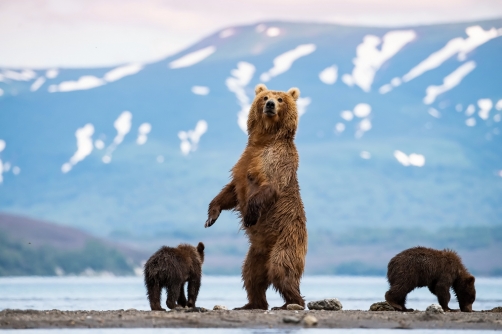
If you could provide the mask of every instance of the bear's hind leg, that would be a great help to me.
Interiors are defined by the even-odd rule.
[[[194,308],[201,284],[201,277],[198,275],[194,275],[189,279],[188,284],[188,299],[187,306],[193,308]]]
[[[177,304],[176,303],[179,298],[180,291],[183,286],[183,282],[170,282],[170,283],[167,287],[167,299],[166,304],[169,309],[173,309],[176,308]]]
[[[266,291],[270,285],[267,274],[267,256],[263,253],[251,246],[248,252],[243,268],[242,275],[248,299],[248,303],[242,307],[234,309],[236,310],[259,309],[268,310],[268,303],[266,299]]]
[[[275,290],[279,293],[286,303],[280,307],[275,307],[271,309],[287,309],[287,305],[292,304],[297,304],[305,307],[305,301],[300,292],[300,280],[303,273],[303,266],[295,268],[295,264],[284,262],[291,258],[287,254],[287,250],[282,250],[271,256],[268,276],[273,285]]]
[[[178,306],[185,307],[187,306],[187,301],[185,295],[184,288],[184,284],[185,283],[181,284],[180,292],[179,293],[179,297],[177,301]]]
[[[407,309],[405,306],[407,294],[411,291],[400,286],[392,285],[385,295],[385,298],[388,304],[389,304],[393,307],[398,311],[406,312],[410,312],[414,310],[412,309]]]
[[[164,311],[166,310],[162,308],[160,303],[161,289],[159,282],[155,281],[153,282],[148,282],[147,285],[147,293],[151,309],[152,310]]]

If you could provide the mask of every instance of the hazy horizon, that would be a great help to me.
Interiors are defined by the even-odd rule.
[[[357,26],[394,27],[476,21],[502,18],[502,3],[494,0],[474,1],[470,0],[437,2],[432,0],[399,2],[391,0],[359,0],[351,2],[318,0],[309,2],[276,0],[268,1],[257,0],[245,3],[236,3],[226,0],[208,3],[194,0],[184,2],[152,0],[142,1],[93,0],[89,1],[77,0],[68,1],[54,0],[40,1],[27,0],[23,1],[3,1],[0,5],[0,42],[3,46],[3,51],[0,55],[0,67],[11,68],[81,68],[104,67],[134,62],[146,63],[158,60],[180,51],[201,39],[221,29],[238,25],[245,25],[268,21],[327,23]],[[287,3],[288,10],[282,10]]]

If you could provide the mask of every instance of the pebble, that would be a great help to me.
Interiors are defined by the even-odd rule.
[[[311,310],[321,310],[338,311],[342,309],[342,305],[340,301],[338,299],[334,298],[335,299],[326,299],[318,301],[309,302],[307,306]]]
[[[226,306],[220,305],[215,305],[213,308],[213,310],[228,310]]]
[[[304,310],[304,307],[298,304],[288,304],[287,306],[287,310]]]
[[[307,326],[313,326],[317,325],[318,321],[317,318],[312,315],[306,315],[303,319],[304,324]]]
[[[300,322],[301,320],[301,318],[293,316],[287,316],[283,318],[283,322],[286,323],[293,323],[295,324]]]
[[[436,304],[430,304],[432,305],[428,306],[425,312],[430,315],[435,314],[443,314],[445,313],[443,309],[440,305]]]
[[[395,309],[389,304],[385,301],[383,302],[378,302],[371,305],[369,311],[395,311]]]

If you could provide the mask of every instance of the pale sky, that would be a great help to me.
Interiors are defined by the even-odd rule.
[[[502,0],[296,0],[252,0],[247,1],[229,0],[88,0],[0,0],[0,67],[24,68],[79,67],[113,66],[133,62],[152,62],[177,52],[217,30],[232,26],[272,20],[333,23],[372,26],[403,26],[438,23],[470,21],[495,18],[502,18]]]

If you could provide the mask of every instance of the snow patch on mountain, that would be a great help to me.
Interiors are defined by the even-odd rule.
[[[33,83],[30,87],[30,91],[35,92],[33,91],[37,91],[45,82],[47,80],[43,77],[38,77]]]
[[[301,97],[297,99],[297,105],[299,119],[307,110],[308,104],[309,106],[311,102],[311,98],[309,97]]]
[[[266,72],[261,74],[260,80],[266,82],[274,77],[283,73],[289,70],[294,62],[300,58],[308,55],[312,53],[316,50],[316,44],[303,44],[298,46],[294,49],[286,52],[274,58],[273,62],[274,66],[270,70]]]
[[[281,33],[281,32],[280,28],[276,27],[271,27],[266,30],[266,35],[270,37],[276,37],[280,35]]]
[[[493,101],[492,103],[491,99],[479,99],[477,103],[480,109],[478,113],[478,115],[481,119],[486,120],[489,118],[489,114],[491,110],[493,107]]]
[[[390,31],[384,35],[382,39],[374,35],[367,35],[363,38],[363,42],[356,47],[356,57],[353,61],[354,67],[352,74],[343,74],[342,81],[349,86],[358,85],[364,92],[369,92],[374,79],[375,74],[379,70],[383,63],[391,58],[401,50],[404,46],[412,41],[416,38],[416,33],[412,30],[397,30]],[[382,45],[380,51],[378,47],[381,43]]]
[[[132,113],[129,111],[123,111],[115,121],[114,124],[114,128],[116,129],[117,133],[112,143],[107,147],[106,152],[102,159],[103,163],[111,163],[112,154],[118,146],[124,139],[124,138],[129,132],[131,128],[132,124]]]
[[[225,82],[228,89],[235,94],[241,109],[238,113],[237,118],[237,122],[242,131],[247,134],[247,120],[251,104],[250,102],[250,98],[247,96],[245,88],[249,83],[254,75],[256,69],[254,65],[247,62],[242,61],[237,64],[237,68],[231,71],[231,77],[227,78]]]
[[[472,117],[470,118],[468,118],[465,122],[465,123],[467,126],[472,127],[476,125],[476,119]]]
[[[437,109],[433,108],[429,108],[428,112],[432,117],[437,118],[441,118],[441,114]]]
[[[468,53],[483,44],[493,39],[502,35],[502,30],[493,28],[485,31],[481,26],[471,26],[466,29],[467,38],[458,37],[451,40],[441,49],[433,53],[403,76],[403,81],[407,82],[419,76],[428,71],[438,67],[448,59],[458,53],[457,60],[464,61]]]
[[[324,83],[328,85],[332,85],[333,84],[337,81],[338,75],[338,67],[335,65],[331,65],[333,66],[328,67],[319,73],[319,79]]]
[[[128,76],[133,75],[142,70],[144,66],[138,63],[133,63],[115,68],[109,71],[101,78],[94,76],[88,75],[80,77],[77,81],[64,81],[58,84],[49,85],[48,91],[52,93],[57,92],[64,92],[80,90],[86,90],[102,86],[107,83],[116,81]],[[57,70],[49,70],[46,74],[47,77],[55,77],[59,74]],[[32,89],[34,87],[37,82],[32,85]],[[38,89],[38,88],[31,90],[34,91]],[[42,83],[45,82],[45,78]]]
[[[340,116],[346,121],[351,121],[353,119],[354,115],[351,110],[345,110],[340,113]]]
[[[197,95],[208,95],[210,91],[209,87],[205,86],[193,86],[191,89],[192,93],[196,94]]]
[[[136,142],[138,145],[142,145],[146,143],[148,139],[148,135],[151,131],[151,129],[152,127],[150,123],[144,123],[140,125],[138,129],[138,136]]]
[[[105,81],[97,77],[89,75],[80,77],[77,81],[64,81],[58,84],[54,84],[49,86],[48,91],[52,93],[59,92],[66,92],[80,90],[86,90],[98,87],[104,85]]]
[[[57,77],[59,73],[59,70],[57,69],[51,69],[47,70],[45,74],[46,78],[51,79],[53,79]]]
[[[67,173],[79,162],[85,159],[91,153],[93,149],[93,145],[92,136],[94,133],[94,128],[93,124],[89,123],[83,127],[76,130],[75,135],[77,142],[77,150],[74,154],[70,159],[70,160],[62,165],[61,170],[63,173]]]
[[[227,38],[235,34],[236,33],[235,29],[231,28],[229,28],[220,32],[219,37],[223,39],[226,38]]]
[[[132,64],[124,65],[111,70],[104,75],[103,79],[108,82],[113,82],[123,78],[124,77],[136,74],[144,68],[143,64],[138,63],[134,63]]]
[[[424,103],[428,105],[432,104],[434,102],[438,95],[450,90],[454,87],[458,85],[466,75],[476,68],[476,64],[474,61],[470,61],[463,64],[454,71],[444,78],[443,84],[438,86],[433,85],[426,87],[426,95],[423,100]]]
[[[349,122],[355,117],[363,119],[356,125],[355,139],[361,138],[365,132],[369,131],[372,127],[371,121],[369,117],[372,111],[372,109],[370,105],[366,103],[359,103],[355,106],[353,111],[345,110],[340,113],[340,117],[345,121]],[[345,131],[346,127],[344,123],[338,122],[335,126],[335,133],[339,134]]]
[[[425,164],[425,159],[424,155],[420,154],[413,153],[409,155],[399,150],[395,150],[394,152],[394,156],[398,162],[402,164],[404,166],[410,166],[423,167]]]
[[[194,130],[184,131],[180,131],[178,134],[179,139],[181,140],[180,147],[181,153],[186,156],[191,152],[197,151],[196,150],[199,142],[202,135],[206,132],[208,128],[208,123],[204,120],[199,120],[196,125]]]
[[[216,51],[216,46],[210,46],[203,48],[185,55],[175,60],[170,62],[168,66],[172,69],[182,68],[192,66],[202,61],[208,57]]]
[[[26,69],[19,72],[12,70],[3,70],[1,74],[0,75],[0,81],[12,80],[17,81],[29,81],[33,79],[37,76],[36,72],[30,69]]]
[[[502,99],[501,99],[496,103],[495,108],[500,111],[501,109],[502,111]]]

